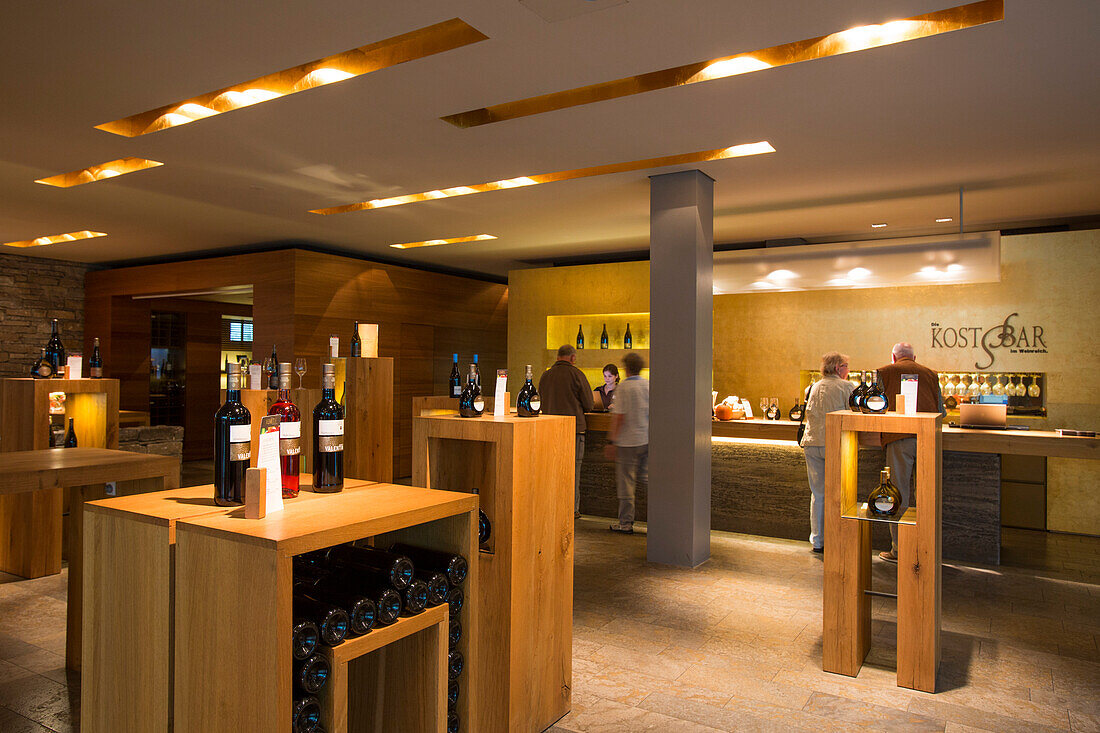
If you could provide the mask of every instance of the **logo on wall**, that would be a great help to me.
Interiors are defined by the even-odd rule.
[[[962,349],[982,349],[988,358],[988,362],[984,364],[975,361],[975,369],[987,369],[994,363],[996,349],[1006,349],[1012,354],[1049,353],[1044,340],[1044,330],[1042,326],[1036,325],[1029,326],[1013,322],[1013,318],[1019,318],[1019,313],[1012,313],[1005,318],[1003,322],[990,328],[965,326],[955,327],[945,327],[937,322],[931,322],[931,348]]]

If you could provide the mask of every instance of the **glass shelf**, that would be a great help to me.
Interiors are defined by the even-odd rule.
[[[907,508],[900,518],[894,519],[873,514],[869,511],[867,503],[863,502],[842,513],[842,517],[858,519],[863,521],[878,522],[889,524],[893,524],[916,525],[917,519],[916,507],[911,507]]]

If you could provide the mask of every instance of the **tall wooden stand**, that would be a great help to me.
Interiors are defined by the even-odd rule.
[[[916,502],[897,522],[898,526],[897,601],[897,686],[935,693],[936,674],[940,656],[942,460],[941,439],[942,417],[937,413],[866,415],[840,410],[826,415],[825,562],[823,605],[823,670],[856,677],[870,648],[871,634],[870,578],[871,550],[869,521],[876,521],[858,501],[856,491],[858,434],[862,432],[911,434],[916,437],[916,477],[911,494]]]
[[[0,452],[49,449],[49,393],[65,392],[65,424],[72,417],[79,447],[118,449],[118,423],[119,381],[112,379],[17,379],[2,380],[2,415],[0,419]],[[26,578],[34,578],[60,573],[62,558],[62,524],[66,501],[63,488],[0,496],[0,550],[0,571]]]
[[[480,568],[479,705],[474,729],[482,733],[542,731],[570,710],[572,640],[574,423],[570,417],[542,416],[538,418],[427,416],[413,418],[413,484],[455,491],[479,490],[480,505],[492,524],[492,537],[478,555]]]
[[[394,390],[393,359],[388,357],[349,357],[333,359],[336,369],[336,399],[345,406],[345,475],[382,482],[393,481],[393,406]]]
[[[354,540],[374,537],[380,545],[401,541],[473,557],[477,546],[477,500],[470,495],[375,483],[337,493],[290,501],[284,510],[257,520],[243,519],[243,509],[182,520],[176,523],[175,664],[175,730],[207,733],[253,731],[289,732],[291,719],[292,556]],[[429,731],[443,733],[446,715],[446,684],[439,679],[438,654],[414,653],[417,642],[381,656],[381,648],[362,657],[363,664],[352,663],[346,679],[347,731]],[[462,614],[463,637],[458,647],[465,659],[470,683],[459,698],[458,712],[466,731],[479,730],[468,722],[476,706],[478,662],[477,643],[478,565],[470,562]],[[373,634],[406,638],[421,616],[403,618],[390,627],[369,633],[359,644],[367,644]]]

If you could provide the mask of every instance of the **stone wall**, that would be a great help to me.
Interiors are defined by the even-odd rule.
[[[0,257],[0,364],[0,377],[28,377],[30,368],[50,337],[50,319],[58,317],[62,343],[68,352],[83,352],[84,276],[91,266],[86,264],[2,253]]]

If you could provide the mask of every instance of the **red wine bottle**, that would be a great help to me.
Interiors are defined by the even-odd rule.
[[[344,475],[344,408],[335,400],[335,366],[330,363],[322,365],[322,399],[314,409],[313,416],[314,441],[313,458],[313,486],[315,492],[326,493],[342,492]]]
[[[390,552],[406,556],[419,568],[423,570],[430,570],[444,573],[452,586],[462,585],[468,574],[468,563],[463,556],[452,553],[414,546],[402,543],[397,543],[390,547]]]
[[[215,414],[214,439],[215,456],[214,469],[214,501],[217,506],[243,505],[245,474],[251,462],[251,419],[249,411],[240,401],[241,373],[239,365],[231,364],[227,379],[226,401]]]
[[[316,694],[323,688],[331,673],[331,667],[327,659],[319,654],[315,654],[295,665],[294,679],[296,691],[310,695]]]
[[[97,379],[102,378],[103,374],[103,365],[100,348],[99,339],[94,337],[93,349],[92,354],[89,360],[89,374],[90,378]]]
[[[291,363],[279,363],[278,394],[276,402],[270,407],[268,414],[281,416],[279,442],[280,466],[283,498],[294,498],[298,496],[300,477],[300,458],[301,418],[299,408],[290,400],[290,385]]]

